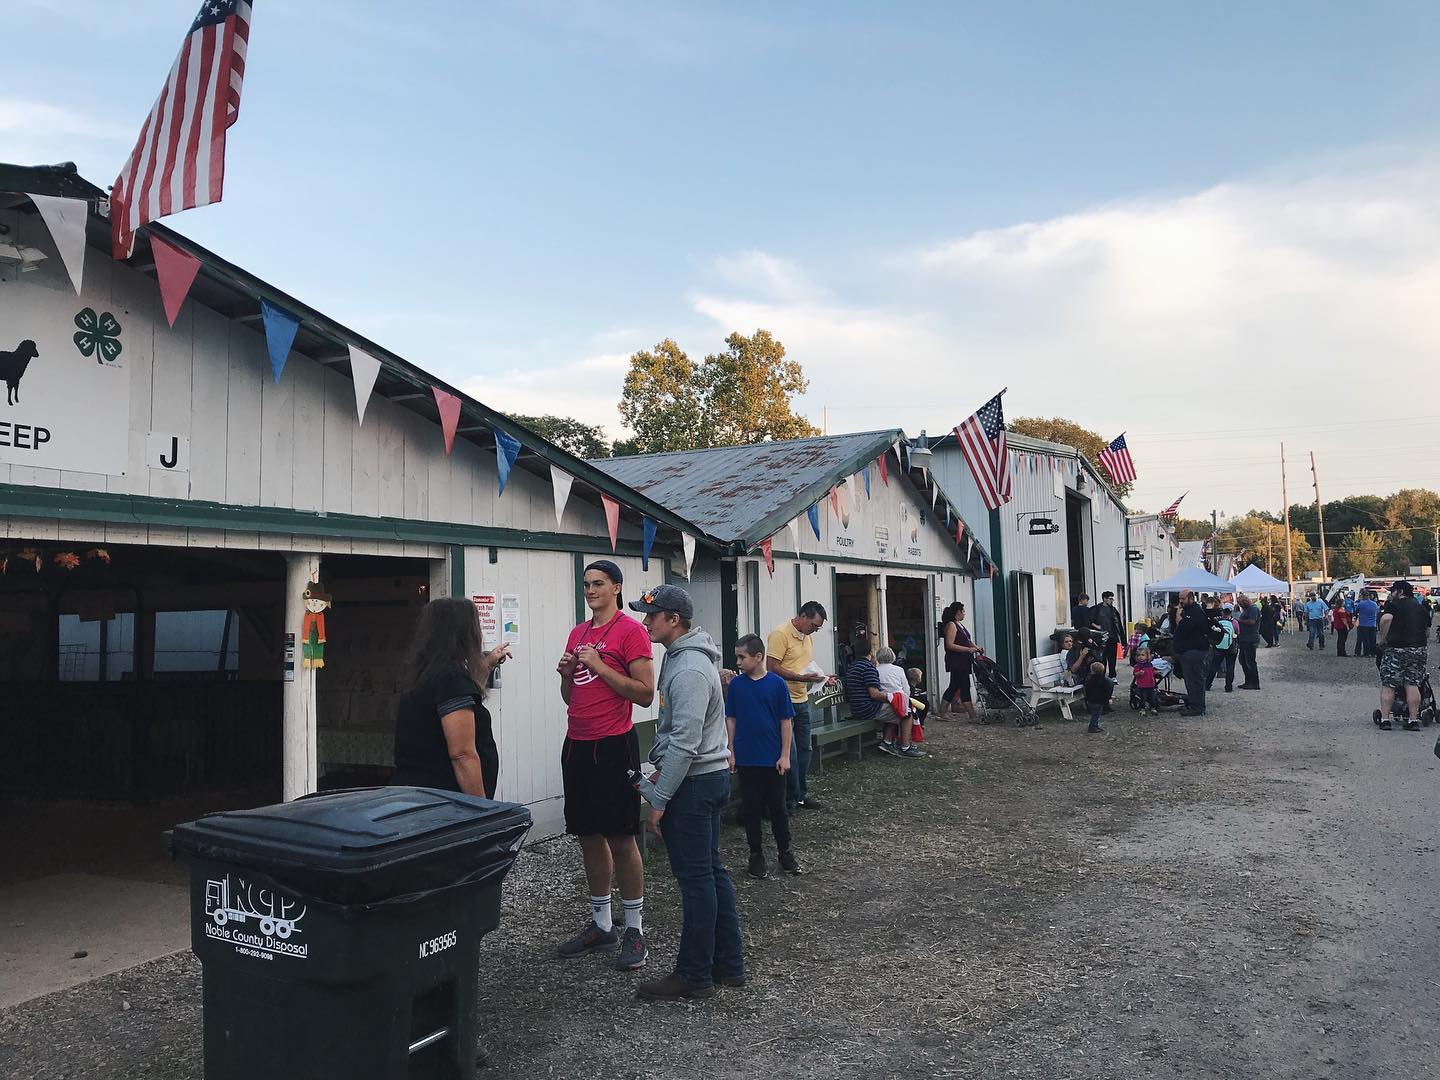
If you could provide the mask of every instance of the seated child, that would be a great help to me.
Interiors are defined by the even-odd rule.
[[[790,767],[794,710],[785,681],[767,670],[765,642],[756,635],[745,635],[736,643],[735,652],[738,674],[730,682],[726,702],[731,772],[736,774],[741,798],[741,818],[750,848],[749,873],[756,878],[766,878],[768,870],[762,848],[762,814],[769,813],[781,869],[793,874],[803,873],[792,851],[789,819],[785,804],[786,776]]]
[[[1140,704],[1140,715],[1159,715],[1155,703],[1157,680],[1157,672],[1148,647],[1140,646],[1134,651],[1132,663],[1133,678]]]
[[[1113,684],[1106,674],[1106,665],[1101,662],[1094,662],[1090,664],[1089,673],[1084,685],[1084,693],[1089,715],[1089,726],[1086,733],[1098,733],[1102,731],[1099,720],[1113,693]]]
[[[908,704],[910,685],[905,672],[895,664],[895,652],[886,645],[877,650],[875,658],[881,691],[887,696],[887,706],[881,710],[878,718],[884,721],[884,731],[878,748],[895,756],[924,757],[924,753],[912,744],[912,721]]]

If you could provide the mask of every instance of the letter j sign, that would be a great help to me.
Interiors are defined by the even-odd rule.
[[[149,432],[147,439],[147,464],[150,469],[173,472],[189,472],[190,441],[188,436],[157,432]]]

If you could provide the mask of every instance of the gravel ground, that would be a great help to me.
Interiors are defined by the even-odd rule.
[[[1432,909],[1439,880],[1433,811],[1439,774],[1431,734],[1381,733],[1370,723],[1375,671],[1367,662],[1309,653],[1291,637],[1279,650],[1261,650],[1263,692],[1216,694],[1206,720],[1112,716],[1099,737],[1048,712],[1041,729],[932,723],[931,759],[911,763],[878,756],[827,766],[813,787],[830,809],[802,814],[795,825],[806,876],[756,881],[737,876],[752,984],[702,1004],[642,1005],[631,996],[636,977],[611,972],[603,958],[552,960],[553,945],[584,918],[578,851],[568,840],[538,844],[521,857],[507,883],[503,926],[482,944],[481,1021],[490,1077],[798,1077],[899,1076],[1005,1078],[1432,1078],[1440,1055],[1432,1007],[1440,987],[1440,941]],[[0,1013],[0,1076],[20,1078],[199,1078],[200,967],[186,952]],[[651,863],[647,918],[654,972],[664,971],[678,930],[678,898],[662,858]],[[731,868],[744,867],[743,834],[730,828],[724,843]]]

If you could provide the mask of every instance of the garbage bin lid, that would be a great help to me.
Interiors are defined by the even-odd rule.
[[[497,880],[505,875],[532,822],[530,812],[523,806],[430,788],[385,787],[339,791],[253,809],[212,814],[174,828],[170,842],[172,855],[212,860],[263,872],[290,888],[312,898],[344,904],[370,902],[490,877]]]

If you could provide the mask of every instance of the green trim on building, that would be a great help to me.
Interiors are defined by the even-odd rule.
[[[451,545],[449,551],[451,577],[450,586],[450,596],[454,598],[462,598],[466,595],[465,584],[464,547],[459,545]]]
[[[760,597],[760,563],[752,562],[746,564],[747,590],[750,594],[752,623],[750,632],[760,634],[760,614],[761,610]]]
[[[581,552],[595,550],[597,538],[570,534],[391,518],[304,511],[285,508],[247,507],[209,502],[159,499],[154,497],[0,484],[0,515],[117,524],[288,534],[309,537],[336,537],[462,546]],[[642,555],[641,540],[620,540],[617,545],[620,555]]]
[[[575,616],[577,625],[581,622],[585,621],[588,615],[588,610],[584,600],[583,581],[586,562],[584,555],[577,552],[572,556],[573,568],[573,576],[575,595]]]
[[[1006,599],[1002,525],[999,510],[990,510],[989,514],[990,522],[990,535],[994,548],[990,554],[995,571],[994,576],[990,578],[995,626],[994,639],[996,651],[995,663],[1019,685],[1020,679],[1013,670],[1010,645],[1011,635],[1009,608]]]
[[[725,559],[720,562],[722,657],[732,657],[738,640],[738,621],[739,615],[738,592],[738,562],[734,559]]]

